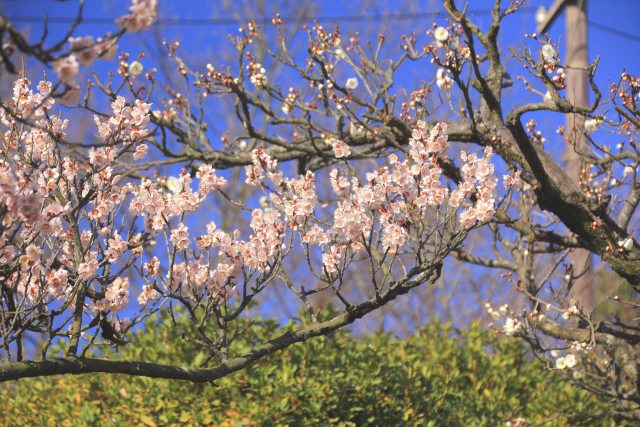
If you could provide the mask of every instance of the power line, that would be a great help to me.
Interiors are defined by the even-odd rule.
[[[620,30],[616,28],[602,24],[592,21],[588,21],[588,24],[592,27],[596,29],[605,31],[612,34],[631,40],[631,41],[640,42],[640,37],[639,35]]]
[[[361,15],[296,17],[292,18],[282,18],[284,24],[298,24],[315,21],[322,22],[367,22],[417,20],[432,18],[438,16],[438,12],[419,12],[417,13],[381,14]],[[172,26],[219,26],[242,25],[250,21],[262,24],[267,24],[271,22],[272,18],[261,17],[263,18],[168,18],[160,19],[156,22],[161,25]],[[588,24],[593,28],[631,41],[640,43],[640,35],[632,33],[590,20]],[[5,16],[10,22],[39,23],[43,22],[44,18],[33,16]],[[82,22],[88,24],[113,24],[115,18],[97,17],[82,18]],[[48,17],[47,22],[57,24],[69,24],[75,22],[76,17]],[[469,15],[489,15],[491,10],[467,11]],[[518,10],[525,13],[530,13],[536,10],[532,7],[525,7]]]
[[[330,16],[310,16],[286,18],[281,18],[285,24],[299,24],[316,20],[320,22],[371,22],[387,20],[389,21],[416,20],[428,18],[432,18],[441,14],[434,12],[416,12],[414,13],[382,14],[360,15]],[[158,24],[175,26],[190,25],[203,25],[220,26],[245,24],[250,21],[262,24],[272,23],[272,18],[265,17],[257,18],[229,18],[162,18],[157,21]],[[44,17],[28,16],[5,16],[8,20],[13,22],[36,23],[43,22]],[[116,18],[100,17],[83,17],[81,22],[92,24],[112,24]],[[48,23],[73,23],[77,19],[74,17],[47,17]],[[467,15],[488,15],[492,12],[487,9],[482,10],[473,10],[467,11]],[[518,10],[525,13],[531,13],[536,9],[532,7],[523,7]]]

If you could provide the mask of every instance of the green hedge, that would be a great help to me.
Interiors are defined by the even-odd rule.
[[[22,380],[0,386],[0,425],[83,425],[151,426],[178,425],[255,426],[272,425],[311,426],[395,426],[505,426],[509,418],[524,417],[533,425],[550,419],[548,425],[614,425],[614,421],[602,416],[581,421],[568,419],[564,415],[595,414],[607,411],[608,407],[593,396],[572,387],[528,357],[522,345],[516,340],[500,340],[477,324],[462,332],[436,322],[405,339],[395,339],[384,333],[356,339],[343,332],[297,345],[264,360],[248,369],[209,385],[115,375],[89,375]],[[117,357],[174,363],[189,360],[194,366],[202,363],[206,357],[186,341],[171,326],[169,318],[147,322],[146,331],[129,336],[131,343],[118,350]],[[277,328],[273,323],[264,323],[236,344],[248,348],[251,342],[272,336]]]

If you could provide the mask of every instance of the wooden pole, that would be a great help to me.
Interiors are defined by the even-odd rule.
[[[537,32],[541,34],[546,32],[564,9],[566,13],[566,52],[567,96],[569,101],[577,106],[588,106],[588,77],[586,69],[588,65],[587,6],[587,0],[555,0],[542,21],[538,23]],[[574,278],[573,285],[570,292],[571,296],[586,314],[591,314],[596,305],[595,283],[592,265],[592,256],[588,251],[579,249],[570,254],[569,260],[573,267],[572,274]],[[578,183],[580,182],[580,172],[583,165],[577,151],[586,147],[583,125],[585,119],[578,115],[572,115],[567,116],[566,131],[569,141],[566,148],[565,159],[568,175]]]
[[[573,105],[583,107],[588,106],[588,78],[587,69],[588,65],[587,0],[566,0],[565,4],[566,20],[566,53],[567,95],[568,99]],[[569,258],[573,266],[573,274],[575,278],[571,290],[571,296],[586,313],[590,314],[596,306],[596,296],[594,290],[594,275],[592,267],[592,257],[589,251],[580,249],[571,253]],[[584,132],[584,117],[576,114],[570,114],[567,118],[567,134],[570,139],[567,145],[565,158],[568,175],[579,183],[581,169],[585,166],[577,152],[586,150],[586,140]]]

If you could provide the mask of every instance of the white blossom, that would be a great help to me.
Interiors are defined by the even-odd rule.
[[[634,246],[634,242],[633,238],[630,236],[626,238],[626,239],[618,241],[618,246],[628,251],[632,249]]]
[[[584,121],[584,127],[585,131],[590,133],[596,131],[598,128],[600,124],[600,120],[596,119],[589,119]]]
[[[508,312],[508,306],[509,305],[505,304],[499,308],[499,311],[502,316],[505,316]]]
[[[347,79],[346,84],[347,89],[351,90],[355,90],[358,86],[358,82],[357,78],[353,77]]]
[[[519,331],[522,327],[522,326],[518,320],[509,317],[505,322],[505,324],[503,328],[504,333],[508,336],[512,336]]]
[[[557,53],[554,47],[550,44],[545,44],[542,48],[541,52],[543,57],[545,61],[549,64],[555,65],[558,61],[557,57]]]
[[[564,357],[559,357],[561,358],[556,359],[555,365],[557,369],[568,369],[572,368],[577,364],[577,360],[574,354],[569,354]]]
[[[628,165],[624,167],[623,172],[623,177],[627,177],[629,175],[634,174],[635,176],[635,168],[634,168],[631,166]]]
[[[143,70],[143,66],[141,63],[137,61],[133,61],[129,66],[129,74],[133,77],[135,77],[141,74]]]
[[[577,306],[574,305],[570,307],[562,314],[563,319],[567,320],[570,316],[574,315],[578,315],[579,311],[577,307]]]
[[[449,76],[447,71],[445,69],[441,68],[437,70],[436,79],[436,83],[439,88],[446,91],[451,88],[453,81],[453,79]]]
[[[179,179],[173,176],[167,178],[166,183],[167,188],[171,191],[171,192],[176,193],[180,192],[182,189],[182,185]]]
[[[350,122],[349,132],[350,136],[354,139],[358,139],[364,137],[366,134],[366,130],[363,126],[356,123]]]
[[[434,37],[437,42],[442,43],[446,41],[449,37],[449,33],[447,29],[441,26],[440,26],[435,29],[434,33]]]
[[[535,16],[535,20],[538,25],[542,23],[546,18],[547,14],[547,8],[543,6],[539,6],[536,11]]]

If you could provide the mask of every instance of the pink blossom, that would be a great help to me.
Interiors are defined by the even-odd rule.
[[[188,272],[185,262],[182,263],[174,264],[172,269],[168,272],[167,276],[169,279],[169,289],[174,292],[179,293],[183,291],[186,287],[188,282]]]
[[[95,302],[95,307],[100,311],[117,311],[126,307],[129,299],[129,279],[126,277],[118,277],[109,285],[105,293],[105,298]]]
[[[142,143],[141,143],[136,146],[136,149],[133,155],[134,160],[139,160],[143,158],[147,153],[149,149],[149,148],[146,144]]]
[[[330,173],[330,182],[332,186],[333,190],[339,198],[345,197],[348,193],[350,189],[350,184],[348,179],[340,174],[338,170],[334,168]]]
[[[78,73],[79,68],[79,64],[77,59],[75,55],[72,54],[68,56],[60,59],[54,62],[53,65],[54,71],[57,73],[60,80],[67,84],[72,85],[73,79]]]
[[[316,245],[324,245],[330,242],[330,235],[317,225],[315,225],[310,229],[303,235],[302,240],[305,243]]]
[[[45,109],[50,110],[55,103],[54,97],[49,96],[52,86],[51,82],[45,81],[40,81],[38,85],[39,93],[34,93],[29,89],[30,81],[24,77],[15,81],[13,87],[13,96],[12,100],[15,105],[16,113],[24,115],[28,115],[32,113],[37,117],[43,116]],[[3,110],[0,117],[6,126],[11,126],[13,119],[8,116]],[[45,121],[39,121],[40,128],[31,130],[30,132],[41,132],[49,127],[49,123]]]
[[[81,94],[79,85],[72,84],[67,86],[63,94],[59,99],[60,103],[64,105],[71,105],[79,99]]]
[[[200,288],[208,281],[209,277],[209,265],[196,260],[188,265],[189,279],[192,285],[196,288]]]
[[[102,38],[98,38],[95,46],[95,50],[101,58],[105,60],[109,60],[113,59],[116,55],[118,46],[115,42],[115,39],[109,40],[110,39],[103,40]]]
[[[516,171],[511,175],[503,175],[503,181],[505,189],[506,189],[510,188],[514,190],[519,190],[522,186],[521,173],[520,171]]]
[[[97,252],[91,252],[90,256],[90,260],[86,262],[80,263],[78,267],[78,277],[82,280],[86,281],[96,276],[99,267],[99,263],[97,259]]]
[[[144,268],[150,276],[158,276],[159,274],[160,263],[158,258],[155,255],[150,262],[144,264],[143,266]]]
[[[60,269],[50,271],[47,277],[48,292],[53,298],[57,299],[64,296],[68,289],[69,283],[68,278],[69,280],[68,271],[63,268],[58,268]]]
[[[137,299],[138,303],[141,305],[145,305],[149,302],[154,299],[158,296],[158,292],[150,285],[146,284],[147,285],[143,285],[142,289]]]
[[[297,179],[288,179],[283,182],[283,190],[271,195],[275,205],[280,209],[284,211],[285,217],[292,229],[297,230],[307,219],[313,212],[317,201],[317,197],[315,189],[315,177],[312,171],[308,171],[305,175]]]
[[[209,165],[202,165],[196,174],[196,177],[200,179],[199,188],[199,192],[203,197],[214,190],[223,189],[227,185],[227,181],[224,177],[220,177],[215,174],[215,170]]]
[[[38,90],[42,96],[46,96],[49,95],[52,89],[52,84],[53,83],[44,80],[40,81],[37,87]]]
[[[172,230],[170,238],[176,249],[180,251],[184,251],[188,249],[190,245],[190,240],[189,236],[188,227],[181,223],[180,223],[177,228]]]
[[[350,201],[343,201],[338,203],[338,206],[334,214],[334,223],[332,231],[337,235],[341,235],[345,239],[349,241],[357,241],[368,234],[373,222],[371,218],[367,214],[363,207]]]
[[[343,158],[349,156],[351,152],[350,148],[344,141],[333,138],[330,139],[326,142],[333,147],[334,155],[337,158]]]
[[[270,157],[264,149],[256,149],[252,151],[252,160],[253,166],[246,166],[246,184],[257,186],[261,186],[265,178],[266,173],[277,187],[281,184],[282,174],[276,170],[278,161]]]
[[[397,224],[393,223],[388,223],[390,224],[385,224],[383,232],[382,241],[382,246],[386,249],[391,253],[397,252],[398,248],[402,246],[407,239],[407,234],[406,230]]]
[[[340,265],[343,260],[347,248],[343,245],[335,244],[330,246],[329,250],[327,252],[323,252],[322,259],[323,265],[328,274],[332,274],[337,272]]]
[[[42,249],[33,244],[31,244],[26,248],[24,256],[23,254],[18,260],[22,267],[27,268],[34,265],[40,258],[44,253]]]
[[[91,164],[101,167],[110,165],[115,159],[117,153],[115,147],[111,146],[109,147],[91,148],[89,151],[89,160]]]
[[[135,32],[149,28],[157,19],[158,9],[157,0],[132,0],[132,4],[129,9],[130,13],[115,20],[115,22],[121,29],[125,29],[130,32]]]
[[[118,140],[127,143],[136,142],[148,135],[146,127],[150,120],[149,113],[151,105],[146,103],[141,100],[136,100],[133,107],[126,106],[126,102],[123,96],[119,96],[111,103],[113,115],[105,121],[99,115],[94,115],[94,121],[98,128],[98,132],[102,139],[107,140],[117,137]]]
[[[98,52],[95,48],[94,40],[92,36],[83,36],[85,37],[70,38],[69,40],[71,44],[70,48],[72,52],[73,51],[76,58],[80,65],[84,65],[87,66],[92,64],[96,60],[98,56]]]
[[[265,209],[257,209],[252,212],[252,219],[250,225],[254,232],[250,237],[249,241],[242,245],[242,255],[247,266],[254,269],[261,270],[265,270],[268,262],[271,262],[280,250],[286,227],[279,214],[276,210],[269,208]]]
[[[128,245],[127,241],[123,241],[119,234],[115,232],[113,238],[108,239],[108,247],[106,251],[105,250],[105,255],[110,263],[114,263],[121,258]]]

